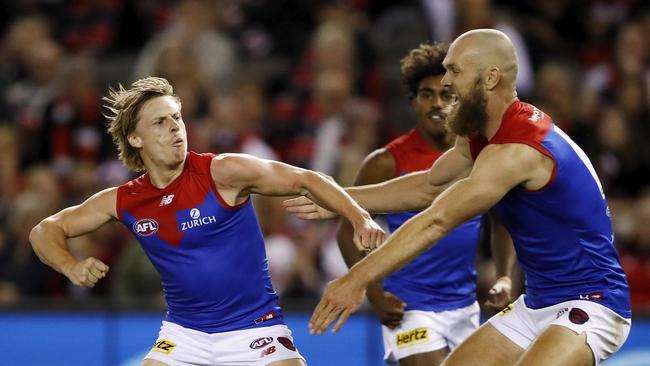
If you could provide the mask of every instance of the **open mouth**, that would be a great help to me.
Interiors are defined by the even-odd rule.
[[[185,141],[181,138],[179,138],[175,140],[174,139],[173,146],[182,146],[182,145],[184,142]]]
[[[437,113],[430,113],[426,116],[430,119],[436,121],[442,121],[444,118],[445,117],[441,114]]]

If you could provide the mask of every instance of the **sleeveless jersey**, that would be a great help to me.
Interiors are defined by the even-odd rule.
[[[430,249],[424,252],[400,270],[384,278],[384,288],[402,299],[407,305],[406,310],[441,311],[456,309],[470,305],[475,301],[476,284],[475,257],[479,240],[480,218],[478,217],[463,224],[451,232]],[[395,177],[409,173],[429,169],[443,153],[426,144],[418,130],[414,129],[386,145],[386,149],[393,155],[396,163]],[[392,233],[406,221],[416,215],[418,211],[384,215]]]
[[[518,259],[524,270],[526,283],[525,299],[526,305],[532,308],[541,308],[569,300],[582,299],[598,302],[626,318],[630,318],[629,288],[615,248],[609,209],[600,183],[592,165],[585,153],[543,112],[531,105],[517,100],[505,112],[499,129],[490,141],[481,136],[470,138],[470,148],[474,159],[487,144],[517,143],[529,145],[554,161],[555,165],[551,178],[543,188],[533,191],[517,188],[512,189],[495,207],[495,212],[501,219],[513,238]]]
[[[282,324],[282,315],[271,283],[263,238],[250,200],[233,207],[224,202],[216,188],[210,172],[210,166],[214,155],[189,152],[181,175],[165,188],[159,189],[151,184],[148,173],[119,187],[117,194],[117,216],[133,233],[160,274],[168,308],[166,320],[191,329],[212,333]]]

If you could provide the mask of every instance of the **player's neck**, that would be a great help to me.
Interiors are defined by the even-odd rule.
[[[152,185],[157,188],[162,189],[166,187],[177,178],[182,174],[184,167],[185,161],[184,161],[175,167],[157,166],[155,165],[147,168],[147,172],[149,176],[149,179]]]
[[[449,138],[451,134],[449,133],[442,135],[433,135],[426,132],[426,130],[421,126],[419,125],[416,127],[420,135],[426,144],[431,147],[437,150],[441,151],[445,151],[451,147],[451,142]]]
[[[514,90],[513,93],[509,93],[502,95],[496,95],[492,98],[488,98],[486,109],[488,118],[485,127],[484,135],[488,140],[492,139],[500,127],[504,113],[515,101],[517,97]]]

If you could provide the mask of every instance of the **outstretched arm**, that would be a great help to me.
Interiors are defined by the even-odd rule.
[[[429,206],[436,197],[445,189],[458,180],[468,176],[472,166],[472,161],[467,140],[463,138],[457,137],[454,147],[446,151],[434,164],[429,170],[416,172],[380,183],[355,187],[346,188],[346,190],[363,208],[372,213],[379,213],[398,212],[414,210],[421,210]],[[332,214],[325,211],[303,197],[285,201],[285,206],[289,212],[295,213],[300,217],[306,219],[320,219],[331,218]]]
[[[379,245],[383,239],[383,230],[373,221],[368,213],[363,209],[339,186],[327,177],[313,171],[303,169],[279,162],[261,159],[245,154],[225,154],[214,157],[211,168],[213,178],[221,196],[230,204],[240,203],[253,193],[276,196],[299,195],[308,197],[318,203],[333,210],[350,221],[355,229],[355,242],[359,248],[372,249]]]
[[[507,144],[503,145],[489,145],[480,154],[469,177],[458,181],[436,198],[432,205],[399,228],[381,247],[356,264],[345,276],[330,283],[314,313],[310,322],[311,332],[322,333],[338,316],[339,320],[333,330],[338,330],[351,314],[360,305],[364,291],[368,284],[379,279],[400,268],[436,242],[454,228],[469,219],[485,212],[496,203],[511,189],[528,181],[534,172],[538,174],[542,156],[532,148],[518,144]]]
[[[406,304],[401,299],[390,293],[384,291],[383,284],[383,280],[372,282],[368,287],[367,294],[370,302],[374,311],[381,323],[391,328],[397,327],[401,322]],[[396,168],[396,163],[392,154],[386,149],[382,148],[371,153],[363,162],[355,179],[354,185],[372,184],[389,180],[395,176]],[[353,239],[353,226],[346,220],[342,218],[337,235],[337,242],[342,255],[348,267],[351,267],[365,256],[365,252],[359,251],[354,244]]]
[[[77,260],[68,249],[67,239],[83,235],[93,231],[116,217],[116,200],[117,188],[110,188],[95,194],[80,205],[70,207],[45,219],[32,229],[29,239],[33,249],[42,262],[68,277],[73,284],[92,288],[96,282],[105,276],[109,269],[106,265],[99,260],[91,257],[81,260]]]
[[[454,147],[446,151],[433,165],[429,170],[413,173],[376,184],[348,188],[346,191],[363,207],[371,213],[377,213],[398,212],[424,209],[430,206],[434,199],[446,188],[454,182],[467,176],[471,169],[473,162],[470,155],[468,142],[465,138],[457,137]]]

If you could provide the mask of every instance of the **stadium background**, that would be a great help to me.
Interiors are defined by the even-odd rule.
[[[326,172],[343,185],[349,185],[364,155],[410,128],[415,121],[400,84],[399,59],[424,40],[451,41],[457,34],[473,28],[490,27],[505,31],[517,45],[520,58],[519,96],[546,111],[584,148],[594,164],[609,198],[621,260],[630,280],[634,315],[632,334],[625,348],[606,365],[650,365],[650,197],[650,7],[643,0],[494,0],[432,0],[412,1],[366,0],[332,1],[266,0],[141,0],[19,0],[3,3],[0,13],[0,335],[0,363],[10,365],[135,365],[155,340],[164,309],[158,277],[137,244],[119,224],[109,225],[91,235],[73,240],[70,247],[80,256],[97,256],[112,267],[109,276],[93,289],[77,288],[38,261],[26,240],[30,229],[45,216],[79,202],[101,188],[122,183],[132,177],[117,160],[101,114],[101,97],[109,85],[126,84],[145,75],[168,77],[183,102],[183,117],[188,127],[190,148],[197,151],[244,152]],[[346,270],[334,241],[335,223],[309,223],[286,216],[279,205],[281,199],[257,198],[255,202],[265,236],[272,275],[299,346],[312,365],[382,365],[379,327],[368,312],[359,314],[339,335],[316,338],[306,334],[306,321],[325,283]],[[479,299],[483,299],[493,277],[488,243],[483,243],[479,255]]]

